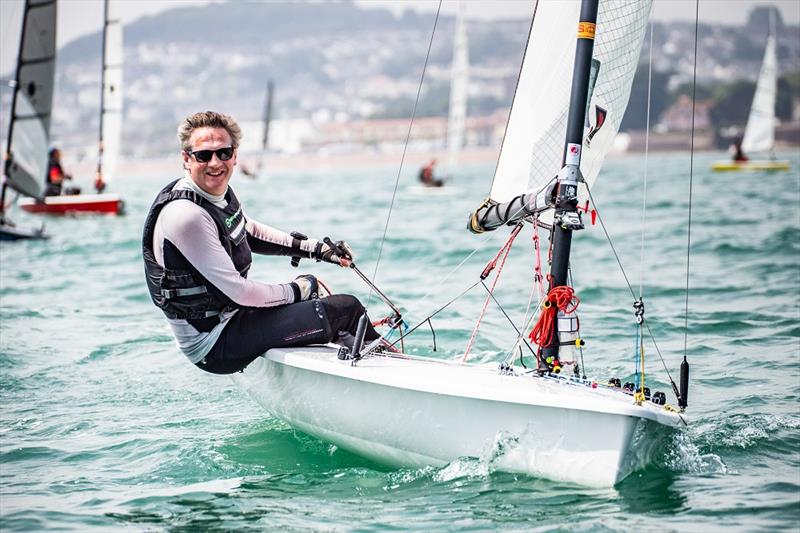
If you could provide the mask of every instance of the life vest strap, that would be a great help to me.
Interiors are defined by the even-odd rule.
[[[205,286],[195,286],[197,287],[182,288],[170,289],[166,289],[162,288],[161,291],[162,296],[167,299],[172,299],[177,297],[188,296],[203,294],[209,292]]]

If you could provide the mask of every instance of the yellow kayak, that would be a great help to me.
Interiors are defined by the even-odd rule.
[[[783,171],[790,170],[790,162],[787,160],[751,160],[742,162],[728,161],[718,161],[713,163],[711,167],[713,171]]]

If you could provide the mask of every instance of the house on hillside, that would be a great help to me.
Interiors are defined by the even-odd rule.
[[[712,102],[708,100],[704,101],[699,101],[694,104],[694,118],[693,111],[692,99],[687,95],[681,95],[676,102],[662,113],[659,123],[655,128],[659,133],[674,132],[686,132],[692,130],[694,121],[694,131],[706,131],[711,129],[712,125],[710,111],[712,106]]]

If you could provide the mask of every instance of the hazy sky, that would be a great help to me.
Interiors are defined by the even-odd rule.
[[[791,25],[800,24],[800,0],[700,0],[700,17],[702,21],[730,24],[740,24],[745,21],[750,10],[757,5],[778,5],[784,20]],[[102,0],[60,0],[58,18],[58,43],[59,47],[80,36],[99,30],[102,23]],[[10,72],[16,57],[23,0],[0,0],[0,72]],[[529,0],[467,0],[467,16],[474,19],[519,18],[530,18],[533,2]],[[112,0],[111,5],[125,24],[146,15],[152,15],[170,8],[189,5],[200,5],[220,0]],[[695,0],[655,0],[652,15],[655,20],[693,20],[695,13]],[[388,8],[399,14],[405,9],[414,9],[420,12],[434,13],[438,5],[438,0],[355,0],[357,4],[367,7]],[[457,0],[444,0],[442,10],[446,13],[454,13],[458,5]]]

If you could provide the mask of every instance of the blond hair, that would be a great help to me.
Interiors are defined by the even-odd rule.
[[[189,140],[194,130],[200,128],[206,127],[217,128],[223,128],[227,131],[231,138],[232,146],[238,148],[242,136],[242,132],[240,127],[232,117],[213,111],[206,111],[192,114],[185,118],[178,127],[177,135],[183,150],[190,149]]]

